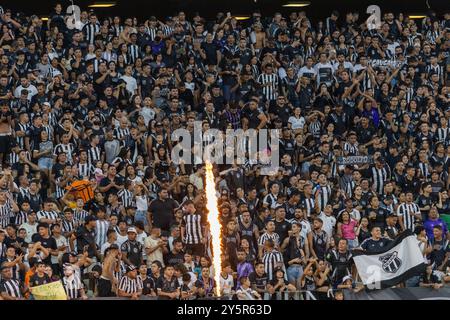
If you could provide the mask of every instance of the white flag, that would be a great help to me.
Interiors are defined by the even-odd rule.
[[[380,289],[390,287],[402,282],[414,276],[420,275],[425,269],[424,259],[415,236],[411,231],[406,231],[402,233],[381,252],[373,253],[368,253],[356,250],[353,251],[353,258],[359,274],[364,284],[370,289]]]

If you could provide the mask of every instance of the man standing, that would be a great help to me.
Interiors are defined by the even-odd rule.
[[[202,256],[205,250],[204,245],[205,241],[204,234],[204,222],[202,216],[197,212],[193,201],[189,200],[184,202],[183,207],[185,214],[182,219],[181,224],[181,235],[183,243],[186,245],[186,250],[190,250],[195,255]]]
[[[140,242],[136,240],[137,235],[137,231],[134,227],[130,227],[127,232],[128,238],[125,242],[121,245],[122,259],[125,263],[129,265],[140,266],[143,262],[143,246]]]
[[[397,209],[397,214],[399,218],[399,224],[402,230],[403,231],[407,229],[414,231],[415,227],[415,221],[421,219],[421,213],[418,205],[413,202],[413,192],[406,192],[406,202],[400,204]]]
[[[84,251],[85,246],[88,252],[88,258],[98,257],[99,259],[99,254],[97,248],[95,238],[95,232],[97,217],[91,215],[86,217],[85,224],[78,229],[75,236],[77,241],[77,248],[78,254],[82,254]]]
[[[169,198],[169,194],[167,189],[161,188],[158,193],[158,199],[156,199],[150,204],[149,209],[152,217],[152,221],[153,227],[157,227],[164,231],[169,231],[172,222],[174,209],[180,206],[178,204],[175,200]]]

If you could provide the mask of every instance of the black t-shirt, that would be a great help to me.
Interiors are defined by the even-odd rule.
[[[111,181],[107,176],[100,181],[100,187],[105,187],[109,185]],[[115,187],[111,187],[105,194],[106,198],[110,195],[108,194],[117,194],[119,191],[119,189]],[[114,179],[115,184],[119,186],[124,184],[123,180],[120,176],[116,176]]]
[[[280,239],[280,243],[282,243],[284,239],[288,236],[288,231],[290,230],[291,226],[291,224],[286,220],[279,222],[275,220],[272,221],[275,223],[275,233],[277,233],[279,235]]]
[[[138,241],[132,241],[128,240],[123,243],[121,247],[121,251],[126,253],[127,254],[127,258],[133,265],[138,266],[140,266],[143,249],[143,245]]]
[[[381,228],[382,232],[384,232],[385,224],[386,219],[388,212],[386,209],[379,207],[375,209],[373,208],[366,208],[365,216],[368,218],[369,222],[369,230],[372,226],[376,226]],[[371,212],[375,212],[376,215],[375,218],[370,218],[370,216]]]
[[[30,277],[29,286],[32,287],[38,286],[50,283],[51,281],[48,275],[46,274],[43,275],[43,277],[41,277],[36,273]]]
[[[91,258],[95,256],[96,250],[95,234],[95,230],[88,230],[85,226],[81,226],[77,231],[76,234],[77,240],[77,250],[79,254],[83,253],[84,246],[88,246],[88,256]]]
[[[56,240],[52,237],[50,236],[47,238],[42,237],[40,234],[37,233],[32,236],[32,241],[33,243],[40,242],[43,247],[47,249],[55,250],[57,249],[57,245]],[[51,256],[49,253],[49,255],[47,258],[43,259],[43,262],[50,264],[51,262]]]
[[[382,252],[387,245],[391,242],[391,240],[386,238],[382,238],[378,240],[375,240],[371,238],[367,238],[361,245],[361,248],[365,250],[366,252],[371,253],[375,253]]]
[[[255,285],[256,289],[262,290],[266,290],[266,287],[268,283],[268,277],[266,273],[265,273],[261,276],[260,276],[255,272],[253,272],[249,274],[249,279],[251,283],[252,286]]]
[[[144,280],[143,281],[143,289],[142,294],[144,295],[148,295],[152,293],[156,288],[155,287],[155,282],[152,278],[148,277]]]
[[[167,200],[155,199],[150,205],[149,209],[152,213],[153,221],[153,225],[162,229],[163,230],[168,231],[172,222],[174,209],[176,209],[178,206],[173,199],[165,199]]]
[[[165,260],[164,258],[165,265],[170,265],[174,266],[176,265],[184,262],[184,254],[183,252],[175,253],[172,251],[171,251],[166,255],[165,256]]]
[[[161,292],[170,293],[175,292],[180,286],[177,278],[173,276],[171,280],[167,280],[166,278],[162,276],[156,282],[156,289],[163,291]],[[168,299],[170,298],[163,296],[158,297],[161,299]]]

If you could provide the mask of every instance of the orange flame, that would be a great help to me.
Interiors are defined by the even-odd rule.
[[[206,165],[206,195],[207,201],[206,206],[208,210],[208,219],[212,240],[212,244],[213,254],[212,263],[214,267],[214,277],[216,284],[217,296],[220,296],[221,289],[220,286],[221,260],[221,252],[222,254],[221,245],[221,225],[219,221],[218,199],[217,198],[212,164],[208,162]]]

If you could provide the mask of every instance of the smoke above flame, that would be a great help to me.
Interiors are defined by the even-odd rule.
[[[221,246],[221,225],[219,219],[218,199],[217,198],[212,164],[208,162],[206,165],[206,195],[207,201],[206,206],[208,210],[208,219],[212,241],[212,250],[213,252],[212,263],[214,267],[214,278],[216,283],[217,295],[220,296],[221,289],[220,286],[221,260],[221,255],[222,251]]]

